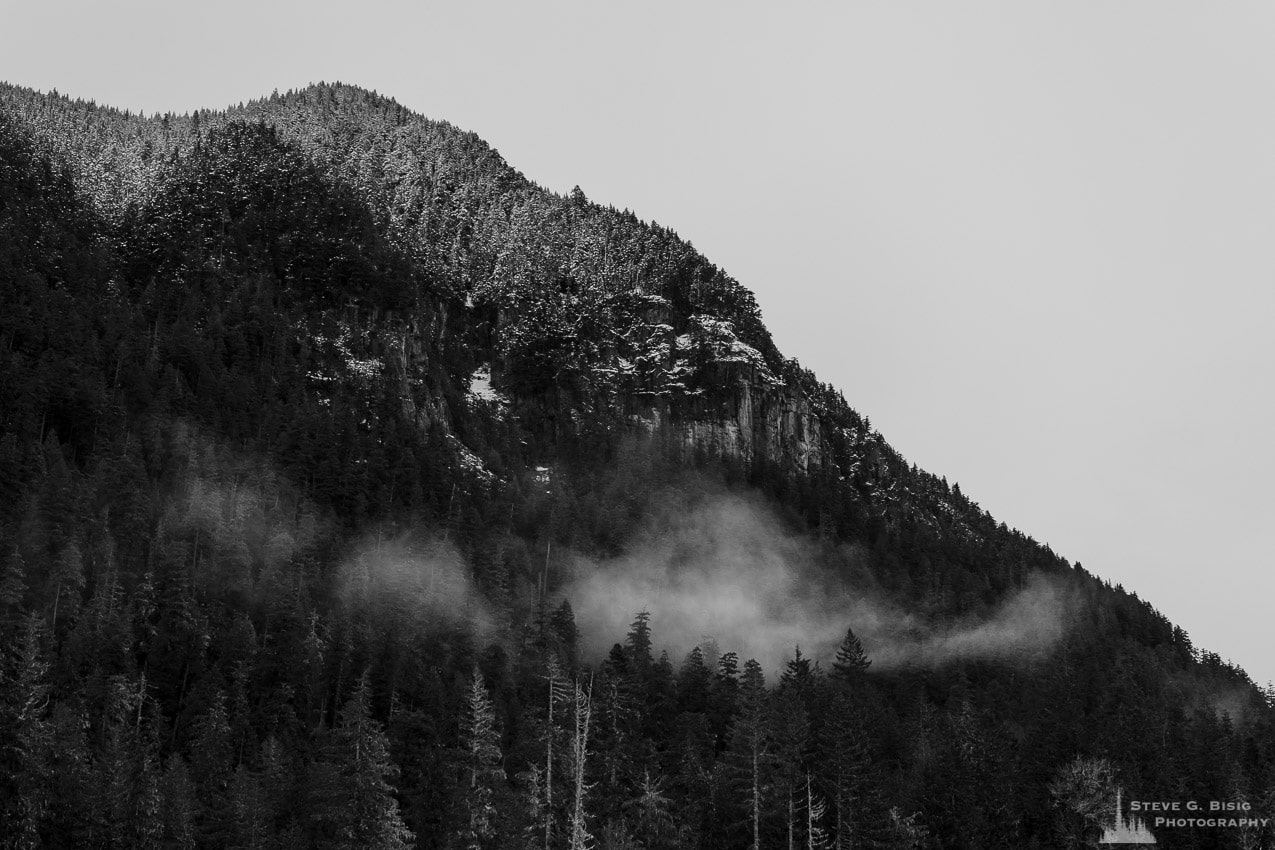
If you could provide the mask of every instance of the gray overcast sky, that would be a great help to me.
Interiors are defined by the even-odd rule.
[[[326,78],[375,88],[417,111],[476,131],[530,178],[560,192],[579,184],[589,197],[672,227],[755,292],[779,346],[840,388],[907,458],[949,479],[1001,519],[1148,599],[1204,646],[1245,666],[1259,683],[1275,679],[1268,614],[1275,592],[1270,553],[1275,480],[1275,333],[1275,5],[1264,2],[896,2],[452,2],[85,2],[0,0],[0,79],[147,112],[221,106]]]

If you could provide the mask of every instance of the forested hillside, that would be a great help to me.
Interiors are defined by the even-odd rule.
[[[908,464],[837,391],[776,350],[752,294],[665,227],[532,184],[477,137],[349,85],[319,85],[219,112],[147,117],[0,84],[0,840],[13,847],[350,848],[1031,848],[1091,846],[1113,818],[1113,798],[1241,802],[1255,819],[1275,816],[1275,699],[1141,600],[993,519],[955,485]],[[1270,825],[1154,828],[1166,848],[1262,848],[1275,840]]]

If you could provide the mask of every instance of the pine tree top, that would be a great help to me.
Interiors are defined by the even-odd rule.
[[[844,638],[837,652],[833,665],[834,675],[844,679],[851,679],[865,673],[871,665],[871,661],[867,656],[859,639],[855,634],[852,628],[848,627]]]

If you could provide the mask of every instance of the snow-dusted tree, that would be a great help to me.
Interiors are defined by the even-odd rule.
[[[583,688],[577,680],[574,686],[574,729],[570,748],[573,786],[573,805],[569,828],[569,850],[587,850],[591,845],[592,837],[588,831],[585,801],[590,786],[586,781],[588,745],[592,712],[592,684]]]
[[[554,782],[558,758],[559,739],[558,724],[560,716],[559,709],[570,701],[572,693],[571,685],[563,675],[553,655],[548,658],[545,672],[546,686],[546,717],[544,729],[544,763],[533,771],[533,787],[537,797],[535,809],[540,819],[544,850],[551,850],[555,828]]]
[[[1051,800],[1058,811],[1056,820],[1059,840],[1064,847],[1083,847],[1100,832],[1102,826],[1112,820],[1111,809],[1116,792],[1115,768],[1107,759],[1077,757],[1057,771],[1049,786]]]
[[[929,831],[920,821],[918,813],[902,816],[896,808],[890,808],[889,813],[891,836],[891,847],[900,850],[921,850],[930,846],[929,839]]]
[[[494,818],[496,812],[493,800],[495,787],[504,777],[501,767],[501,754],[499,738],[495,725],[495,713],[480,671],[475,665],[466,694],[462,712],[460,732],[464,775],[460,784],[464,795],[462,806],[467,815],[464,842],[465,850],[478,850],[489,845],[495,833]]]
[[[671,802],[664,793],[662,780],[658,777],[652,779],[649,770],[644,772],[640,795],[637,800],[631,803],[636,821],[636,836],[641,842],[641,846],[655,850],[677,846],[678,828],[669,810]]]
[[[822,796],[815,790],[811,774],[807,773],[805,779],[805,817],[806,850],[822,850],[828,846],[828,838],[826,830],[821,825],[827,810],[827,806]]]

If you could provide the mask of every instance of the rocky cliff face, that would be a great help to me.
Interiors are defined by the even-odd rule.
[[[591,352],[592,358],[566,364],[578,393],[575,404],[595,410],[608,410],[647,430],[672,429],[689,449],[736,458],[748,463],[765,458],[792,472],[811,472],[830,462],[826,435],[830,426],[821,417],[814,402],[797,382],[786,376],[756,348],[740,339],[731,322],[705,313],[680,316],[665,298],[634,292],[632,308],[609,317],[612,340]],[[505,387],[516,397],[547,414],[563,397],[547,398],[542,391],[528,393],[513,373],[519,366],[509,357],[494,357],[492,377],[496,385]],[[524,334],[522,317],[507,308],[498,314],[492,343],[500,349],[504,333]]]
[[[397,385],[404,411],[410,421],[423,431],[438,426],[450,428],[455,414],[453,407],[458,394],[452,368],[459,355],[455,350],[459,333],[452,304],[440,301],[430,303],[424,308],[400,315],[376,310],[361,311],[356,314],[357,328],[370,342],[368,353],[384,368]]]
[[[769,386],[756,380],[754,376],[744,375],[724,389],[725,400],[717,405],[717,411],[702,411],[707,415],[670,423],[684,435],[687,445],[738,457],[746,462],[766,457],[785,468],[805,473],[811,472],[827,462],[822,420],[812,411],[810,401],[793,388]]]
[[[812,402],[798,387],[775,382],[754,367],[731,364],[710,370],[713,389],[710,395],[685,399],[681,403],[653,405],[634,416],[634,422],[651,430],[670,429],[677,433],[688,450],[702,449],[708,453],[737,458],[747,463],[766,458],[793,472],[810,473],[831,461],[827,448],[826,425],[815,410]]]
[[[812,402],[798,385],[777,375],[760,352],[739,339],[729,323],[697,315],[690,321],[690,333],[678,338],[678,349],[687,353],[695,373],[693,382],[698,392],[676,407],[671,424],[683,433],[688,443],[750,462],[765,458],[793,471],[810,472],[829,460],[825,448],[825,425],[815,411]]]
[[[395,377],[402,405],[419,428],[464,436],[461,417],[471,373],[485,363],[491,386],[525,414],[520,425],[552,435],[598,415],[639,427],[671,429],[687,446],[752,462],[764,458],[794,472],[832,471],[874,489],[899,461],[840,399],[774,348],[752,295],[675,234],[626,212],[591,204],[580,190],[558,196],[528,182],[476,136],[411,114],[393,101],[349,86],[316,86],[231,110],[151,119],[16,89],[0,89],[0,94],[92,198],[110,200],[103,212],[120,218],[163,202],[163,188],[211,136],[242,125],[267,127],[288,161],[307,164],[342,197],[359,198],[388,243],[432,283],[432,294],[412,312],[365,305],[354,313],[327,310],[327,324],[309,331],[313,343],[331,348],[331,373],[311,376],[315,389],[348,376],[367,382],[382,372]],[[292,185],[267,167],[265,175],[280,186]]]

